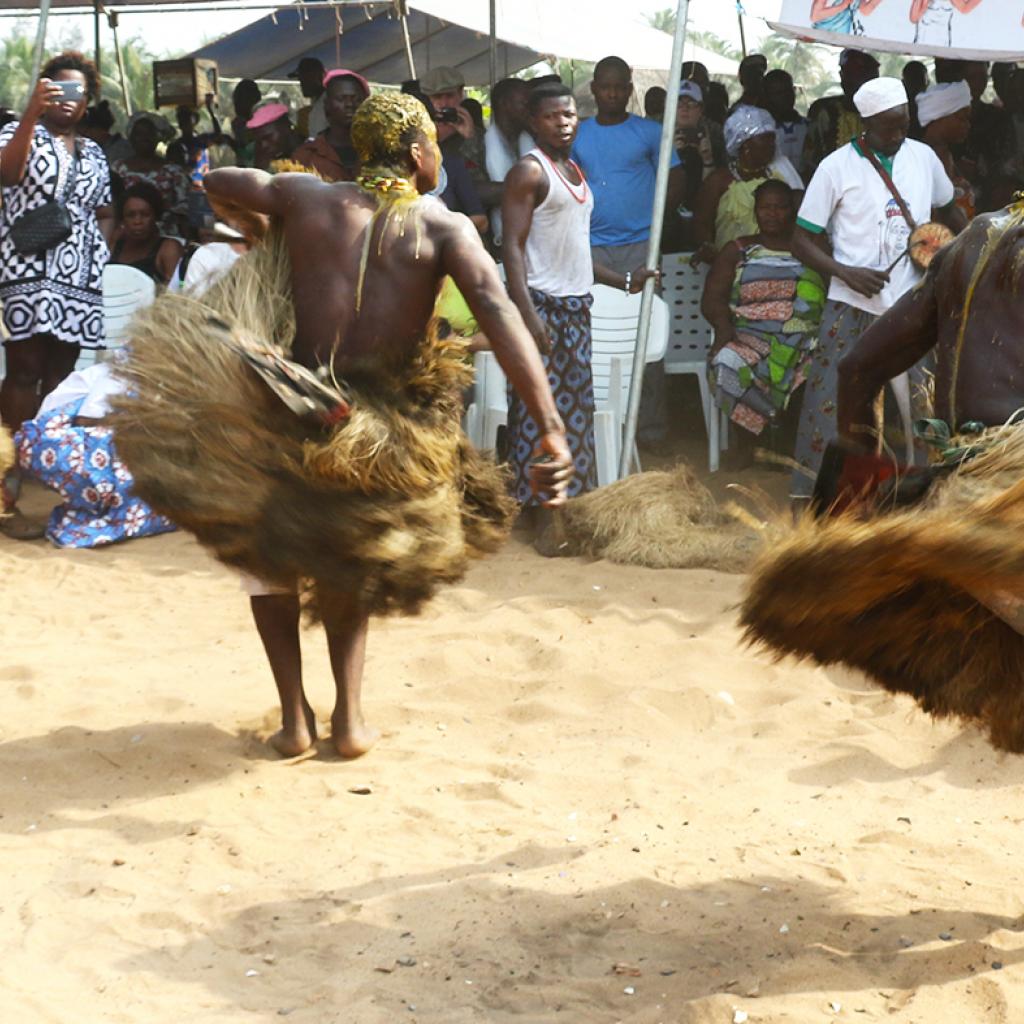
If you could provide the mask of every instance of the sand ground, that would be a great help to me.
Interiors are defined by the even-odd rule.
[[[273,759],[260,740],[274,727],[275,693],[236,581],[183,535],[172,535],[87,553],[0,540],[4,617],[0,646],[0,986],[4,1020],[41,1024],[204,1024],[566,1021],[599,1024],[861,1021],[975,1024],[1024,1021],[1024,897],[1019,891],[1024,760],[995,754],[977,734],[937,724],[853,674],[773,661],[739,645],[734,612],[743,578],[702,571],[651,571],[576,560],[545,561],[517,540],[418,618],[374,625],[367,669],[366,710],[385,736],[364,760],[346,764],[326,753],[297,765]],[[322,718],[330,711],[331,685],[321,634],[306,633],[308,687]]]

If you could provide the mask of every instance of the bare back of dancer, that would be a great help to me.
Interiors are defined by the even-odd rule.
[[[343,376],[347,362],[371,356],[393,365],[404,363],[424,338],[442,278],[450,273],[488,338],[497,359],[540,427],[539,448],[548,458],[532,467],[532,484],[551,507],[563,504],[574,465],[536,345],[502,286],[495,267],[470,222],[424,194],[436,187],[440,158],[434,130],[417,100],[383,96],[366,99],[353,124],[353,142],[362,129],[363,183],[329,185],[304,174],[269,175],[257,170],[220,169],[207,176],[206,189],[215,211],[254,234],[272,217],[283,229],[291,263],[296,329],[292,357],[307,366],[333,365]],[[304,753],[317,738],[316,719],[303,689],[297,594],[253,595],[252,609],[281,700],[282,728],[269,742],[286,757]],[[350,620],[333,623],[328,641],[337,699],[331,718],[333,746],[344,758],[365,754],[377,736],[362,720],[361,689],[368,618],[354,606]]]
[[[937,255],[922,284],[904,296],[866,331],[840,364],[839,433],[851,443],[862,442],[873,422],[873,399],[886,381],[907,370],[934,347],[936,354],[935,413],[950,423],[974,421],[991,426],[1002,424],[1024,405],[1024,309],[1019,293],[1024,280],[1024,212],[1010,209],[976,218],[958,238]]]

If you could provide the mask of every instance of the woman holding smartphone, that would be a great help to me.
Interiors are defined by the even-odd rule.
[[[5,342],[6,374],[0,387],[0,422],[13,431],[35,415],[42,398],[73,370],[81,348],[97,348],[103,345],[102,272],[107,263],[114,222],[108,164],[100,146],[78,133],[79,123],[99,87],[95,66],[78,52],[65,52],[48,61],[20,119],[0,129],[0,181],[3,202],[0,211],[0,299],[8,338]],[[18,221],[33,211],[55,201],[67,209],[71,234],[39,251],[25,251],[24,239],[19,243]],[[18,479],[15,470],[2,481],[2,509],[12,515],[0,519],[0,531],[19,538],[42,535],[17,513]]]

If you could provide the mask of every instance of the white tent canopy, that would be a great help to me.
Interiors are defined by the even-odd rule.
[[[327,66],[346,66],[378,82],[399,82],[409,77],[401,24],[390,3],[353,7],[284,7],[194,52],[193,56],[215,59],[223,76],[265,79],[282,79],[303,56],[317,57]],[[497,71],[500,78],[550,57],[595,61],[614,52],[637,69],[667,70],[673,37],[652,28],[640,18],[622,14],[620,7],[605,0],[590,0],[583,19],[576,4],[553,4],[548,0],[496,0]],[[408,22],[411,47],[418,75],[439,64],[458,68],[469,84],[484,84],[490,79],[489,6],[487,0],[411,0]],[[686,57],[704,61],[713,75],[736,74],[736,63],[695,47]]]

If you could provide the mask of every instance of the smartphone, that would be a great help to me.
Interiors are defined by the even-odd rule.
[[[75,80],[62,80],[51,83],[60,90],[64,101],[79,101],[85,98],[85,88],[82,82]]]
[[[453,107],[442,107],[437,111],[435,119],[437,123],[444,124],[459,124],[459,114],[457,109]]]

